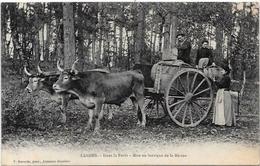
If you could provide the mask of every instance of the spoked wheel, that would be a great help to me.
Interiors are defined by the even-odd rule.
[[[153,118],[161,118],[165,117],[168,113],[166,109],[165,103],[164,96],[163,94],[154,94],[150,96],[146,96],[145,99],[145,109],[148,116],[148,117]]]
[[[211,108],[213,101],[213,92],[211,84],[209,80],[202,72],[195,69],[184,69],[176,74],[170,82],[165,92],[165,97],[167,110],[171,118],[174,122],[180,126],[185,127],[192,127],[196,126],[205,119],[208,113]]]

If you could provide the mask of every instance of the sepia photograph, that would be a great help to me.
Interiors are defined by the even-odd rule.
[[[151,2],[134,1],[122,2],[97,1],[89,2],[33,2],[1,2],[1,165],[11,166],[38,165],[260,165],[259,126],[259,3],[255,1],[209,2]]]

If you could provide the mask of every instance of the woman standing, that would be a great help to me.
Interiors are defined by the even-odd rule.
[[[220,66],[224,69],[220,72],[222,72],[223,76],[219,81],[215,81],[216,84],[218,88],[214,109],[213,118],[213,123],[217,125],[223,125],[230,126],[235,125],[236,122],[235,117],[235,112],[233,107],[232,109],[232,101],[230,91],[230,86],[231,80],[229,76],[230,70],[228,66],[228,64],[223,62]]]

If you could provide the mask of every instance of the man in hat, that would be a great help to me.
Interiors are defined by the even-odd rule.
[[[198,49],[195,63],[197,68],[204,68],[211,65],[213,63],[212,50],[208,48],[208,41],[203,39],[201,48]]]
[[[187,39],[185,35],[186,34],[181,33],[176,36],[177,40],[176,46],[178,50],[178,54],[177,59],[180,60],[181,60],[186,63],[190,64],[191,61],[190,58],[191,44]]]

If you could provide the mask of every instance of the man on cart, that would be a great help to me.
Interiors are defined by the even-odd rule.
[[[190,53],[191,49],[191,44],[186,37],[186,35],[182,33],[181,33],[176,36],[177,39],[176,46],[178,50],[178,54],[177,59],[189,64],[191,63]]]

